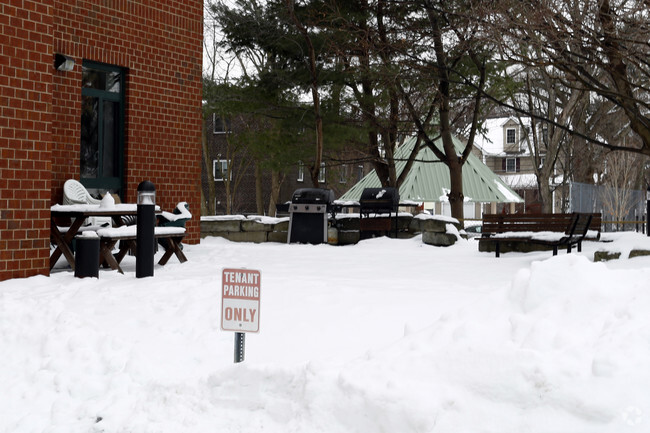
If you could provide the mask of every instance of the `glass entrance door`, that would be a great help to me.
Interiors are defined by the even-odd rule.
[[[81,125],[80,168],[81,183],[92,191],[102,193],[109,191],[121,195],[122,191],[124,169],[123,165],[124,143],[124,75],[123,69],[113,66],[84,61],[82,69],[82,102]]]

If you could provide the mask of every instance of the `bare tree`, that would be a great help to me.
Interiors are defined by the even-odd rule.
[[[604,170],[600,182],[599,195],[605,212],[610,215],[620,228],[620,223],[626,219],[630,213],[630,210],[634,207],[633,194],[634,189],[638,187],[638,180],[643,168],[643,163],[642,158],[629,152],[610,152],[605,159],[604,164]]]
[[[627,147],[605,141],[591,131],[581,131],[566,125],[556,125],[587,141],[610,150],[621,150],[650,155],[650,63],[647,59],[650,54],[650,30],[647,0],[612,1],[608,0],[501,0],[485,2],[481,16],[485,17],[485,27],[491,31],[494,39],[500,41],[501,53],[510,61],[538,68],[553,68],[564,73],[563,84],[588,93],[590,100],[609,102],[624,113],[627,125],[640,139],[636,147]]]
[[[566,130],[575,118],[574,114],[579,110],[584,109],[584,105],[586,93],[579,89],[563,86],[561,81],[547,69],[523,69],[521,72],[522,90],[511,98],[513,106],[520,108],[517,116],[522,130],[528,132],[524,134],[526,144],[533,161],[533,168],[537,181],[537,187],[542,207],[542,212],[551,213],[553,209],[553,193],[555,189],[555,175],[559,170],[562,174],[561,179],[565,181],[569,172],[569,167],[564,164],[566,156],[571,154],[571,137]],[[522,118],[519,113],[528,111],[535,116]]]

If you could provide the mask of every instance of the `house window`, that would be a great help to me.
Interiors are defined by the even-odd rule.
[[[505,161],[505,171],[508,172],[518,172],[519,167],[518,158],[506,158]]]
[[[231,123],[229,119],[225,119],[221,116],[217,115],[217,113],[213,113],[213,134],[225,134],[231,132]]]
[[[299,161],[298,170],[297,181],[300,182],[304,182],[304,163],[300,162]]]
[[[339,175],[340,173],[339,181],[342,185],[343,184],[347,182],[347,165],[343,164],[340,169]]]
[[[358,165],[357,168],[357,181],[360,181],[363,177],[363,165]]]
[[[325,164],[323,161],[320,166],[320,169],[318,178],[318,182],[323,183],[325,182],[326,176]]]
[[[544,126],[544,127],[541,128],[541,134],[542,144],[547,146],[549,137],[548,134],[548,128]]]
[[[516,129],[512,128],[507,128],[506,131],[506,144],[509,145],[514,145],[516,142]]]
[[[213,175],[215,181],[224,181],[228,175],[229,161],[224,159],[217,159],[213,161]],[[230,173],[230,181],[232,178],[232,173]]]

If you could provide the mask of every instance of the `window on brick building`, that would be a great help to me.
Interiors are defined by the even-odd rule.
[[[324,162],[322,162],[320,166],[320,169],[318,177],[318,182],[320,183],[324,183],[326,180],[326,166]]]
[[[101,192],[110,191],[121,195],[123,181],[124,115],[125,111],[124,94],[124,70],[118,67],[92,62],[84,61],[82,67],[82,100],[80,130],[80,174],[81,182],[91,191]]]
[[[217,159],[213,161],[213,175],[215,181],[223,181],[227,178],[228,174],[229,160],[223,159]],[[230,174],[230,180],[232,180],[232,171]]]
[[[343,184],[347,182],[347,170],[348,172],[347,165],[345,164],[343,164],[340,169],[339,172],[339,183]]]
[[[300,161],[298,166],[298,170],[297,181],[300,182],[304,182],[304,171],[305,167],[303,162]]]
[[[231,123],[229,119],[222,118],[221,116],[217,115],[217,113],[213,113],[213,134],[225,134],[231,132]]]

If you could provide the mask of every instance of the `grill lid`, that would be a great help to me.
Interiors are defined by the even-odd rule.
[[[317,188],[302,188],[295,191],[292,197],[292,204],[323,204],[330,205],[334,199],[334,195],[333,191],[329,189]]]
[[[370,206],[382,206],[386,205],[391,206],[397,206],[399,203],[399,193],[397,189],[392,187],[385,187],[383,188],[365,188],[362,193],[359,201],[361,206],[365,207]]]

